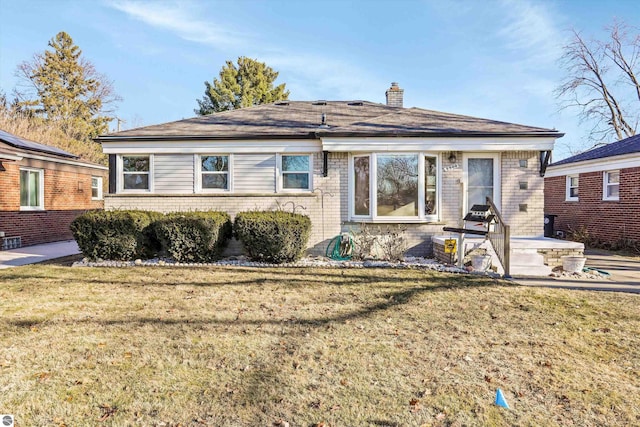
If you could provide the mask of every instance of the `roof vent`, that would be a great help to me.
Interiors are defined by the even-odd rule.
[[[362,101],[356,101],[354,102],[350,102],[346,105],[351,106],[362,106],[364,105]]]
[[[329,127],[327,123],[327,117],[326,113],[322,113],[321,118],[321,123],[320,128],[329,128]]]
[[[278,101],[280,102],[276,102],[275,105],[280,106],[286,106],[290,105],[290,103],[286,101]]]
[[[315,102],[313,102],[312,105],[316,105],[320,106],[327,105],[327,101],[321,100]]]

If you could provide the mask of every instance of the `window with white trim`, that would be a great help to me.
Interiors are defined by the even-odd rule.
[[[38,169],[20,168],[20,210],[44,210],[44,170]]]
[[[350,198],[349,202],[350,216],[353,220],[393,221],[398,219],[431,220],[437,219],[439,197],[438,156],[422,153],[372,153],[370,154],[355,154],[350,157]]]
[[[102,177],[92,177],[91,190],[91,196],[92,200],[101,200],[103,197],[103,181]]]
[[[285,154],[279,156],[279,166],[281,178],[280,183],[281,190],[291,191],[294,190],[312,190],[312,170],[313,164],[311,155],[283,155]]]
[[[579,175],[567,175],[566,178],[566,201],[575,201],[579,200]]]
[[[201,155],[199,163],[200,169],[200,189],[203,191],[230,191],[230,155]]]
[[[135,190],[144,190],[149,191],[151,182],[151,156],[147,155],[124,155],[121,157],[122,165],[122,189],[126,191]]]
[[[617,171],[605,171],[603,177],[603,200],[619,200],[619,186],[620,172],[616,170]]]

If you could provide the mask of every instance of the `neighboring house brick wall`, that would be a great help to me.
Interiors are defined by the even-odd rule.
[[[4,231],[7,237],[20,236],[23,246],[69,239],[73,238],[69,229],[70,223],[80,214],[88,210],[97,209],[102,209],[104,204],[103,200],[91,200],[91,185],[93,176],[103,176],[103,185],[106,181],[107,171],[24,158],[21,162],[3,162],[4,171],[0,172],[0,231]],[[27,167],[44,170],[44,210],[28,211],[20,211],[20,167]]]
[[[545,213],[556,215],[555,222],[555,229],[567,232],[572,230],[579,231],[586,231],[590,237],[595,238],[603,242],[613,244],[625,238],[640,243],[640,225],[638,214],[640,210],[640,168],[620,169],[620,195],[618,201],[603,201],[603,171],[585,173],[579,174],[579,201],[566,201],[566,176],[551,177],[545,179]]]

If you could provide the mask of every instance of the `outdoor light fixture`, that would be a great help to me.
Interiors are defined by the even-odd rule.
[[[83,192],[82,183],[82,181],[78,181],[77,185],[78,184],[77,190],[78,188],[78,192]]]
[[[448,158],[449,162],[453,164],[456,163],[457,159],[457,158],[454,152],[451,152]]]

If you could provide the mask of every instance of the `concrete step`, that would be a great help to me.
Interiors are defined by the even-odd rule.
[[[544,264],[544,259],[542,255],[538,253],[536,249],[515,249],[511,251],[510,270],[510,274],[513,276],[548,276],[553,271],[550,267]]]

